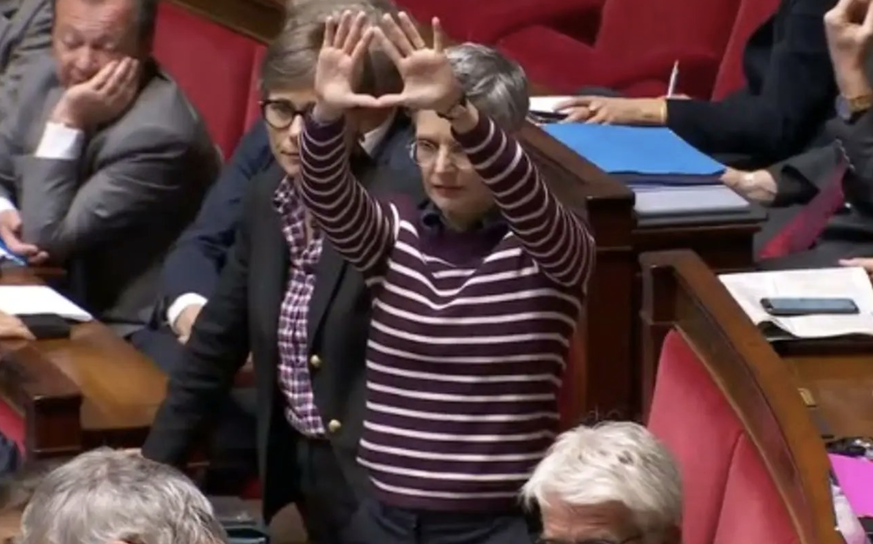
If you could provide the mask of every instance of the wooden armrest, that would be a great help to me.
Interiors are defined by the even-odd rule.
[[[79,387],[28,342],[0,342],[0,391],[10,404],[22,413],[25,420],[25,442],[28,456],[43,457],[73,455],[82,450],[82,431],[80,421],[80,413],[83,397]]]

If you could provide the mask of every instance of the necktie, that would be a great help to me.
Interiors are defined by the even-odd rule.
[[[759,259],[775,258],[810,249],[821,234],[830,219],[840,208],[844,202],[842,187],[843,179],[846,173],[847,167],[845,160],[841,160],[836,166],[831,177],[823,188],[759,253]]]

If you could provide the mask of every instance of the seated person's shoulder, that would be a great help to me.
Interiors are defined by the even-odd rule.
[[[148,68],[152,73],[128,112],[112,128],[115,137],[132,132],[147,133],[151,136],[160,137],[166,142],[175,142],[187,145],[197,144],[211,147],[210,139],[204,122],[185,94],[172,78],[153,65]]]

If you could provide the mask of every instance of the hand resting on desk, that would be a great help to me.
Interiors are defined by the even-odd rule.
[[[854,258],[852,259],[846,259],[840,260],[839,264],[842,266],[856,267],[860,267],[864,269],[868,274],[871,277],[871,281],[873,281],[873,258]]]
[[[19,339],[34,340],[35,338],[29,329],[25,326],[21,320],[16,317],[0,312],[0,339]]]

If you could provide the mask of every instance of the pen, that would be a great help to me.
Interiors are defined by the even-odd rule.
[[[668,85],[667,93],[667,97],[670,98],[675,94],[678,79],[679,71],[679,61],[675,60],[673,65]]]

